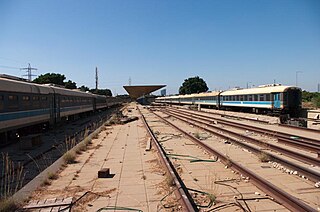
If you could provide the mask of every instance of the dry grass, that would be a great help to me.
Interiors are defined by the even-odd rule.
[[[199,132],[195,132],[197,133],[194,133],[194,137],[198,139],[202,138],[201,137]]]
[[[20,207],[11,199],[3,199],[1,200],[0,201],[0,212],[8,212],[15,211]]]
[[[265,163],[270,161],[271,159],[271,157],[265,153],[261,153],[261,155],[260,153],[258,157],[261,162]]]
[[[171,187],[175,186],[174,178],[169,174],[167,174],[166,177],[165,182],[166,180],[166,184],[170,187]]]
[[[12,194],[16,193],[23,185],[23,183],[25,176],[24,168],[19,162],[17,166],[9,157],[8,153],[2,153],[2,166],[3,164],[1,176],[3,176],[1,180],[0,189],[0,199],[5,199],[9,198]]]
[[[71,151],[69,151],[65,153],[63,157],[64,160],[66,164],[72,164],[76,162],[76,156],[75,152]]]
[[[47,179],[46,179],[42,182],[41,186],[44,187],[42,186],[47,186],[51,185],[51,182]]]
[[[48,175],[48,179],[53,180],[54,180],[58,179],[59,175],[57,173],[53,173],[49,172]]]

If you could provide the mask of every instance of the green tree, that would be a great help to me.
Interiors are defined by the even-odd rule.
[[[89,87],[83,85],[77,89],[81,89],[79,90],[85,92],[90,90]]]
[[[76,89],[77,88],[76,83],[71,81],[72,80],[68,80],[68,81],[64,83],[65,88],[70,89]]]
[[[184,80],[183,84],[180,86],[179,90],[179,94],[188,94],[204,92],[208,91],[208,88],[206,83],[203,79],[198,76],[194,77],[192,77]]]
[[[320,93],[315,93],[314,97],[312,98],[312,102],[315,106],[319,108],[320,106]]]
[[[46,73],[46,74],[38,76],[37,78],[32,81],[38,84],[45,84],[52,83],[57,85],[61,85],[64,86],[64,80],[67,78],[63,75],[54,73]]]
[[[310,102],[315,95],[314,93],[306,91],[305,89],[303,92],[302,90],[302,101],[305,102]]]
[[[101,89],[95,90],[97,89],[91,89],[90,92],[95,94],[108,96],[112,96],[112,93],[110,89]]]

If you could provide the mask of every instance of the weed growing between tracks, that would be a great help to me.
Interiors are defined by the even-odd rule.
[[[271,157],[265,153],[264,154],[263,152],[259,154],[258,157],[261,162],[265,163],[270,161],[271,159]]]

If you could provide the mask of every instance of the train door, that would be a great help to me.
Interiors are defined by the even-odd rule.
[[[272,96],[273,96],[272,101],[273,99],[273,109],[280,109],[281,104],[280,99],[280,93],[273,93]]]
[[[60,121],[60,102],[61,96],[59,94],[55,94],[54,97],[54,109],[55,119],[55,123],[61,122]]]
[[[97,108],[97,98],[93,98],[93,111],[95,112]]]

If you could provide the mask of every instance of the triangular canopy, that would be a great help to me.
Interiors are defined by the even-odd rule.
[[[146,95],[157,90],[166,86],[167,85],[144,85],[142,86],[123,86],[124,88],[128,93],[131,98],[136,99],[144,95]]]

